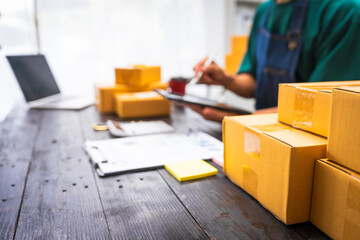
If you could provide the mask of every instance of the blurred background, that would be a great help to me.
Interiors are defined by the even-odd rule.
[[[24,99],[12,71],[5,57],[6,55],[29,54],[36,54],[40,52],[45,55],[62,92],[68,94],[94,95],[94,83],[114,81],[114,67],[127,67],[132,64],[160,65],[162,69],[162,81],[168,81],[172,77],[178,76],[191,77],[193,73],[192,67],[204,57],[210,54],[216,54],[216,61],[220,66],[224,66],[225,55],[230,49],[230,40],[232,35],[247,35],[251,27],[255,9],[264,0],[79,0],[0,0],[0,80],[1,84],[0,93],[0,123],[16,102]],[[253,108],[253,100],[239,100],[229,92],[227,98],[245,105],[249,108]]]

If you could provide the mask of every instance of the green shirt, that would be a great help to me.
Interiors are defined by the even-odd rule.
[[[307,11],[302,31],[303,45],[296,70],[295,77],[297,82],[339,81],[342,80],[360,80],[360,0],[310,0]],[[282,4],[273,4],[271,7],[266,27],[271,33],[285,35],[290,25],[292,14],[297,0]],[[257,31],[264,17],[267,8],[271,2],[271,0],[260,5],[257,10],[250,36],[248,50],[239,69],[239,73],[246,72],[252,74],[256,79],[256,61],[255,52]]]

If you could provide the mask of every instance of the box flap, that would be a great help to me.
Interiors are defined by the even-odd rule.
[[[341,86],[343,87],[336,88],[336,90],[340,90],[352,92],[356,93],[360,93],[360,87],[358,86]]]
[[[327,143],[327,139],[323,137],[316,135],[300,130],[294,129],[290,129],[292,130],[286,131],[285,131],[266,132],[266,134],[283,142],[285,142],[293,147],[313,146],[322,145],[326,145]]]
[[[315,89],[317,88],[332,87],[349,86],[360,85],[360,81],[330,81],[326,82],[310,82],[292,83],[284,83],[279,85],[285,85],[295,87],[301,87],[308,88],[312,87]]]
[[[353,177],[359,180],[360,182],[360,174],[356,172],[342,166],[335,163],[328,159],[322,159],[318,161],[320,162],[318,163],[325,164],[329,165],[339,170],[340,171],[341,171],[345,174],[351,175]]]
[[[309,215],[312,181],[314,164],[315,160],[325,157],[326,147],[326,141],[325,139],[303,131],[295,129],[287,125],[277,122],[276,118],[277,114],[268,114],[264,115],[254,115],[231,117],[226,117],[223,123],[224,157],[224,170],[229,179],[241,187],[286,224],[291,224],[309,221]],[[291,134],[292,145],[288,144],[285,136]],[[295,138],[302,138],[302,144],[297,144]],[[288,190],[295,185],[294,191]],[[320,145],[317,140],[311,138],[320,139]],[[297,148],[291,145],[302,147]],[[310,142],[313,146],[308,144]]]
[[[115,95],[116,98],[119,99],[126,101],[134,101],[153,100],[163,100],[164,98],[160,95],[155,92],[151,91],[147,91],[149,92],[144,92],[126,93],[120,93]]]
[[[227,117],[228,120],[234,121],[239,123],[243,125],[251,126],[262,125],[274,124],[277,123],[278,116],[277,113],[272,113],[274,114],[263,114],[255,115],[257,114],[251,115],[237,116],[231,117]]]
[[[313,196],[311,214],[311,222],[330,237],[333,239],[358,239],[360,232],[360,181],[358,174],[350,170],[336,164],[329,160],[323,159],[316,162],[315,171]]]
[[[312,146],[319,145],[323,145],[327,144],[326,138],[293,128],[287,125],[277,122],[277,114],[267,114],[265,115],[251,115],[231,117],[227,117],[226,120],[231,120],[237,122],[250,128],[256,131],[262,132],[267,135],[287,144],[288,145],[293,147]]]
[[[336,88],[333,93],[331,115],[329,129],[329,137],[327,153],[327,157],[340,164],[354,170],[360,172],[360,163],[359,159],[360,149],[359,147],[360,143],[360,139],[359,135],[360,131],[360,126],[358,122],[360,117],[359,107],[360,105],[360,88],[347,88]]]

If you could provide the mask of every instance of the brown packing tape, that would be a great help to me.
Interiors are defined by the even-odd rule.
[[[292,125],[306,130],[311,129],[312,125],[312,120],[313,116],[314,106],[316,92],[315,90],[302,88],[297,88],[295,91],[295,99],[293,116],[293,120]]]
[[[243,164],[242,168],[243,174],[243,188],[246,189],[247,192],[255,198],[257,199],[258,187],[258,178],[257,174],[248,166],[249,165]]]
[[[350,221],[346,219],[345,218],[344,226],[343,235],[342,239],[347,240],[358,240],[360,237],[360,226],[357,224]]]

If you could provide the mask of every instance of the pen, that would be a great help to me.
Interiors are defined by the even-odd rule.
[[[203,74],[202,72],[199,72],[197,76],[191,79],[188,84],[190,85],[194,85],[195,84],[199,81]],[[206,61],[205,60],[204,67],[205,67],[209,66],[214,60],[215,59],[215,55],[211,56],[210,55]]]

